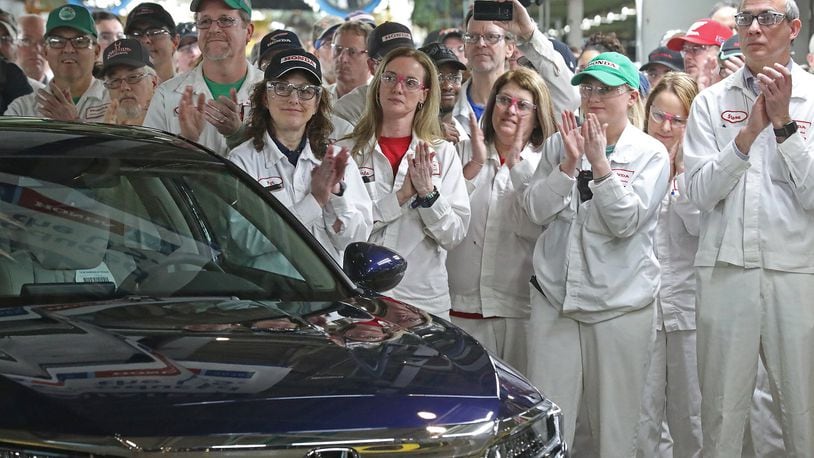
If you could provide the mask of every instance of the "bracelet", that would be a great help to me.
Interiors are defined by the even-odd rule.
[[[593,180],[595,184],[598,184],[612,176],[613,172],[612,171],[601,177],[597,178]]]
[[[471,162],[477,165],[482,167],[484,164],[484,162],[480,162],[473,160],[475,159],[470,159],[470,163]]]

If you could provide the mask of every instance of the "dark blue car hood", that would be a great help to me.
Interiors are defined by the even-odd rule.
[[[353,299],[341,302],[275,303],[215,298],[211,299],[127,300],[67,305],[0,308],[0,429],[91,435],[162,436],[340,430],[375,428],[403,428],[476,422],[517,414],[543,399],[527,382],[494,362],[479,344],[461,331],[414,308],[389,299]],[[425,413],[430,411],[435,418],[429,423]]]

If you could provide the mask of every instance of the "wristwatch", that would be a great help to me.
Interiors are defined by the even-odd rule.
[[[787,138],[797,132],[798,127],[795,121],[793,120],[780,128],[773,129],[776,137],[781,138]]]
[[[343,181],[339,181],[339,191],[332,194],[339,197],[343,196],[347,187],[346,183]]]

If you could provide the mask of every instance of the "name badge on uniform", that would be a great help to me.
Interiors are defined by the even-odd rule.
[[[277,191],[284,188],[282,177],[276,176],[274,177],[269,177],[259,178],[258,181],[263,187],[272,192]]]
[[[368,183],[375,182],[375,176],[373,168],[367,167],[360,167],[359,170],[363,183]]]

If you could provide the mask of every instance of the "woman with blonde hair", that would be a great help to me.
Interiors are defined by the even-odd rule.
[[[670,189],[663,198],[655,238],[655,252],[662,268],[661,286],[657,298],[656,338],[645,388],[639,450],[643,456],[658,456],[659,444],[662,434],[662,425],[665,419],[673,442],[673,455],[678,456],[700,456],[702,443],[700,416],[700,391],[697,373],[695,317],[695,279],[694,258],[697,250],[700,212],[687,198],[683,164],[682,143],[691,104],[699,90],[694,79],[684,72],[671,72],[666,74],[652,90],[645,106],[645,131],[667,147],[670,159]]]
[[[513,180],[525,183],[531,178],[541,158],[539,149],[547,138],[556,132],[555,117],[549,91],[543,79],[533,70],[520,68],[505,73],[495,82],[484,112],[484,126],[482,135],[473,116],[470,120],[471,139],[462,140],[457,147],[464,166],[472,215],[469,230],[464,242],[450,252],[447,264],[452,302],[451,320],[478,340],[487,348],[521,372],[525,372],[527,364],[526,329],[530,313],[528,282],[533,272],[532,255],[535,242],[542,232],[542,226],[531,222],[522,207],[521,195],[515,191]]]
[[[447,252],[463,240],[469,224],[470,210],[461,164],[452,145],[442,139],[438,119],[440,92],[437,72],[433,63],[423,52],[409,48],[397,48],[386,55],[379,65],[368,92],[365,113],[349,138],[352,157],[356,160],[373,204],[374,227],[369,241],[394,249],[408,261],[408,268],[401,283],[386,294],[446,318],[451,307],[445,264]]]
[[[584,122],[578,127],[574,113],[563,112],[561,130],[542,145],[540,163],[528,184],[514,183],[523,193],[523,205],[531,221],[546,227],[534,247],[531,297],[532,307],[529,331],[529,377],[563,408],[566,440],[573,444],[576,418],[582,405],[591,431],[586,450],[575,449],[575,453],[607,457],[631,457],[636,453],[641,403],[653,339],[654,306],[660,280],[659,264],[652,251],[659,206],[668,186],[669,165],[666,147],[631,124],[627,116],[640,96],[638,70],[626,56],[611,51],[597,55],[570,82],[580,90]]]

